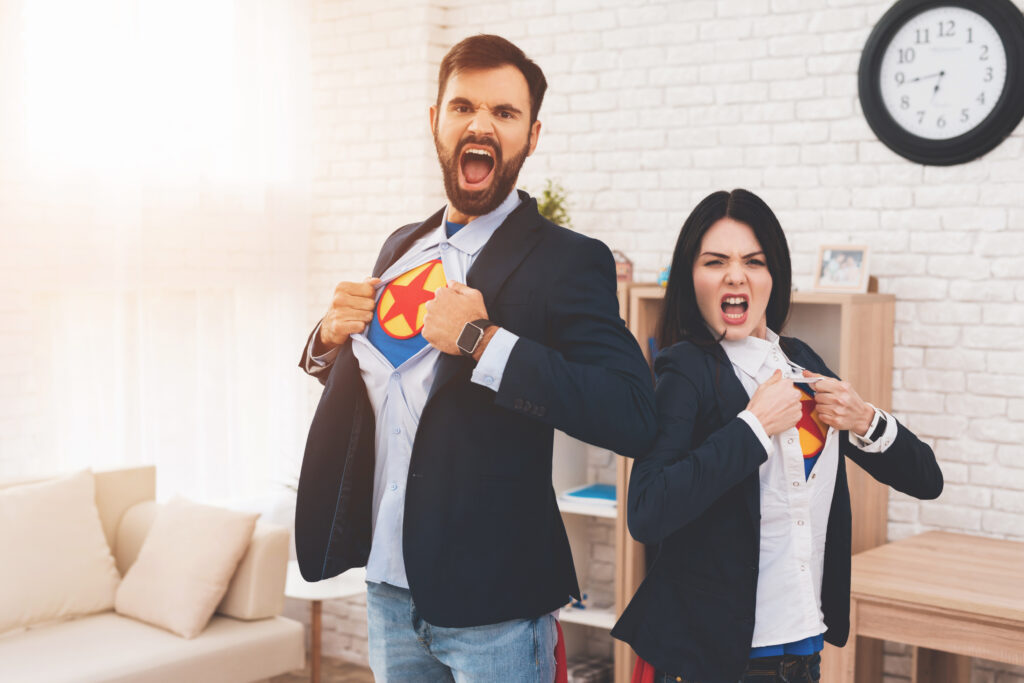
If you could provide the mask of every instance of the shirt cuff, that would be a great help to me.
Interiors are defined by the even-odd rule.
[[[333,363],[339,351],[340,347],[336,347],[319,356],[314,356],[314,348],[315,342],[319,337],[321,323],[318,323],[308,343],[306,357],[306,365],[305,369],[307,373],[314,374]]]
[[[755,435],[764,447],[769,457],[774,450],[771,439],[767,434],[757,417],[750,410],[743,410],[737,416],[748,424]]]
[[[898,428],[895,418],[871,404],[867,404],[874,408],[875,413],[865,435],[858,435],[852,430],[848,431],[850,443],[864,452],[879,453],[886,451],[895,440]],[[869,438],[875,433],[879,421],[885,419],[885,427],[883,433],[875,439]]]
[[[498,392],[504,371],[511,353],[519,337],[503,328],[499,328],[488,343],[470,378],[472,382]]]

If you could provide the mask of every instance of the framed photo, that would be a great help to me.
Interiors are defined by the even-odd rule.
[[[869,277],[868,264],[868,246],[844,244],[842,245],[823,245],[819,248],[813,288],[820,291],[833,291],[866,292],[868,288]]]

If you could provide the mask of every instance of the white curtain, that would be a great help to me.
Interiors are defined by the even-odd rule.
[[[147,463],[157,464],[159,497],[178,493],[200,499],[251,497],[286,487],[297,471],[307,424],[306,385],[295,364],[306,332],[305,279],[309,224],[309,142],[310,78],[308,2],[281,0],[0,0],[0,478]]]

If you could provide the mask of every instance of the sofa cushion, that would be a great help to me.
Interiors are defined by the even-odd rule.
[[[267,523],[260,519],[255,526],[249,546],[232,577],[225,595],[215,612],[240,619],[260,619],[281,614],[284,606],[284,595],[291,530],[283,526]],[[126,573],[137,557],[161,506],[153,501],[144,501],[128,509],[124,514],[117,532],[114,556],[119,572]]]
[[[0,681],[46,683],[160,683],[173,682],[204,683],[238,683],[259,680],[301,668],[304,664],[304,637],[302,624],[283,617],[247,622],[216,615],[197,638],[186,640],[171,633],[110,611],[61,623],[37,627],[0,637]]]
[[[37,623],[107,610],[112,607],[120,578],[104,534],[96,504],[94,476],[89,470],[52,480],[17,486],[0,491],[0,551],[4,557],[0,567],[0,632]]]
[[[188,638],[196,637],[203,629],[226,592],[230,579],[248,547],[258,515],[204,505],[177,498],[160,508],[135,561],[128,570],[116,594],[115,608],[118,613],[151,623]]]

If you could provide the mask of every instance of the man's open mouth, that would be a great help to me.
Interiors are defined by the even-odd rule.
[[[460,170],[465,184],[471,188],[485,184],[493,172],[495,165],[495,160],[493,152],[483,147],[468,147],[463,150],[460,159]]]
[[[747,295],[727,295],[722,298],[721,307],[726,322],[738,324],[744,322],[746,318],[749,303]]]

